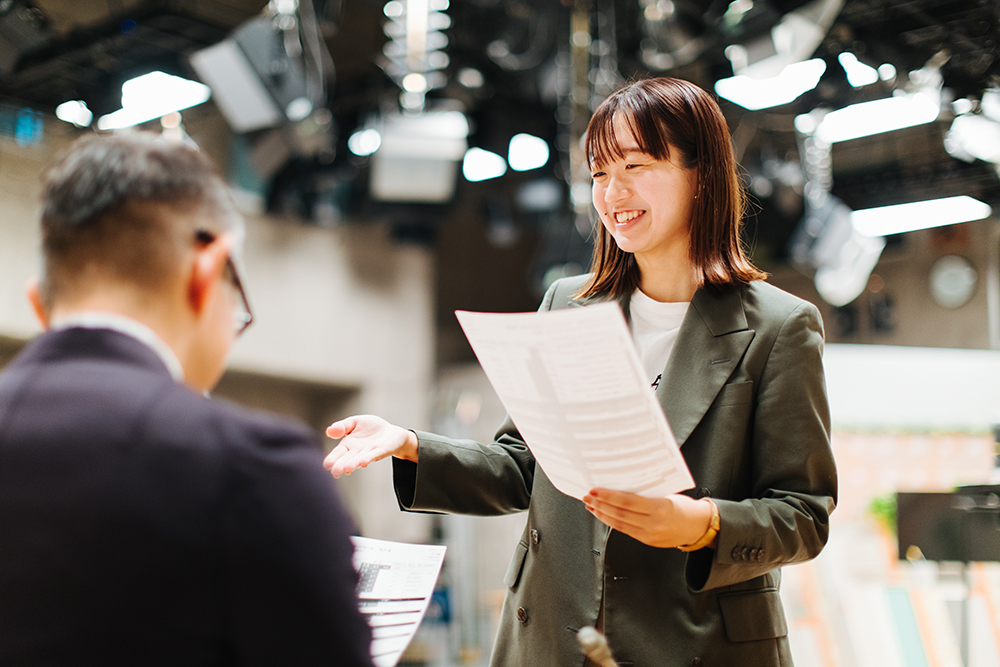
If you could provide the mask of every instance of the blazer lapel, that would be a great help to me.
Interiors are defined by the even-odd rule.
[[[678,337],[656,393],[678,445],[682,445],[702,419],[718,393],[739,363],[755,334],[748,326],[743,308],[741,288],[729,288],[714,292],[703,288],[696,292],[678,333]]]

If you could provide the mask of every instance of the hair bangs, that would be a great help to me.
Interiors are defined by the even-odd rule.
[[[614,110],[608,106],[598,110],[597,114],[591,121],[586,136],[585,146],[588,163],[591,167],[606,165],[616,159],[624,159],[624,153],[614,131]]]
[[[669,142],[664,138],[664,134],[670,135],[669,128],[647,111],[640,100],[633,99],[629,96],[623,94],[611,97],[596,113],[589,124],[586,140],[586,151],[589,165],[596,166],[605,165],[616,159],[622,159],[626,156],[621,142],[626,137],[620,137],[615,131],[615,122],[619,119],[623,121],[640,151],[658,160],[667,160],[671,158]]]

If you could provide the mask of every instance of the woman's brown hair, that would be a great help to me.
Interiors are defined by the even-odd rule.
[[[625,157],[613,128],[615,117],[624,118],[641,150],[657,159],[671,159],[671,149],[681,154],[675,159],[685,168],[697,168],[696,196],[690,222],[690,256],[703,284],[719,286],[750,282],[767,276],[752,264],[744,248],[741,230],[747,198],[738,180],[737,168],[727,123],[715,100],[706,91],[684,80],[662,77],[633,82],[615,92],[602,103],[591,118],[586,135],[585,150],[591,165],[599,165]],[[603,225],[598,224],[591,266],[592,277],[577,296],[618,296],[633,292],[640,283],[640,272],[634,256],[621,250]]]

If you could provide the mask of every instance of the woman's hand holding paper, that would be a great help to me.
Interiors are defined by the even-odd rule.
[[[659,498],[651,498],[632,493],[597,487],[584,496],[583,500],[591,514],[610,527],[650,546],[662,548],[680,547],[693,544],[705,535],[712,519],[712,508],[709,502],[694,499],[682,494],[674,494]]]

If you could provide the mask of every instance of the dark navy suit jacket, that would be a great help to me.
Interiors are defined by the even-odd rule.
[[[357,610],[350,532],[354,527],[322,466],[319,444],[308,430],[293,423],[206,398],[177,383],[151,348],[128,336],[111,330],[72,328],[37,337],[0,375],[0,665],[7,667],[61,665],[280,665],[369,666],[370,631]]]

